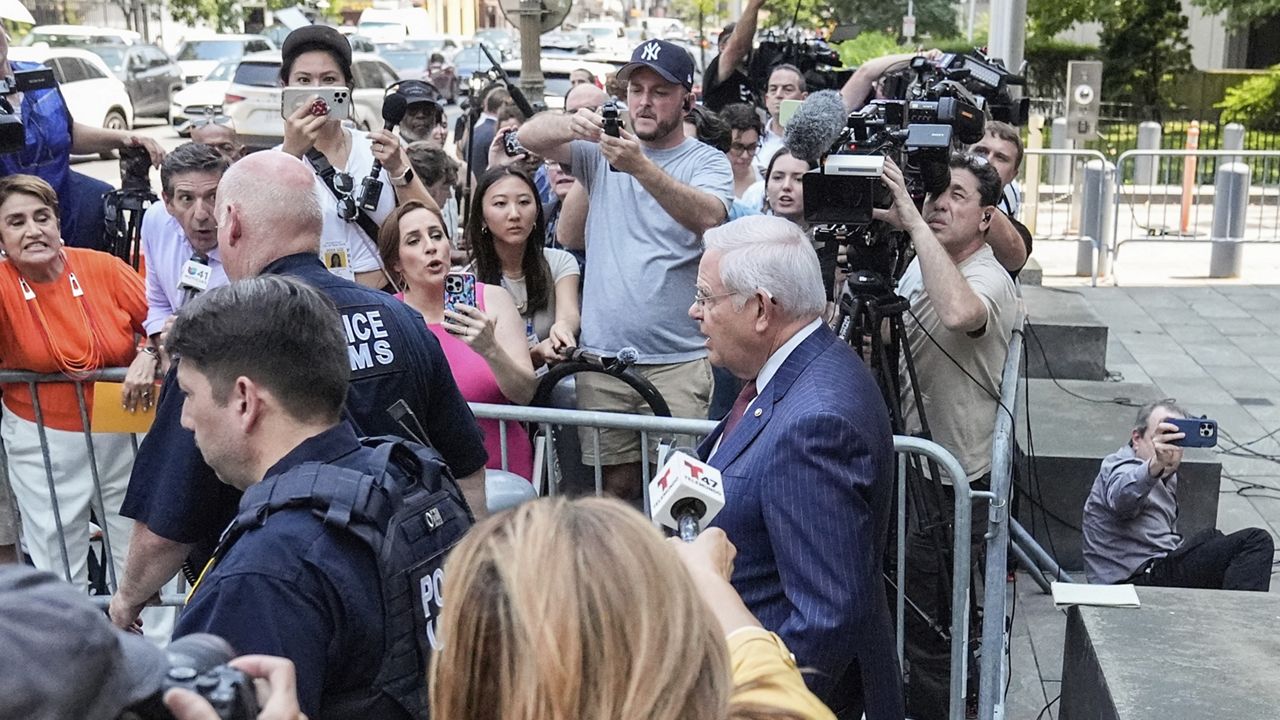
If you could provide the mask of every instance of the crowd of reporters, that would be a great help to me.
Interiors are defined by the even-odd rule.
[[[193,322],[184,307],[227,283],[278,273],[317,287],[340,315],[351,380],[342,416],[361,435],[406,435],[437,448],[475,514],[483,516],[485,467],[534,478],[534,453],[527,434],[476,421],[461,402],[528,404],[541,371],[578,346],[603,354],[634,347],[636,372],[656,387],[676,416],[721,419],[754,376],[737,375],[708,361],[709,302],[699,270],[705,234],[726,222],[770,214],[809,234],[802,178],[814,165],[785,146],[780,103],[807,97],[809,79],[796,65],[782,64],[753,80],[746,65],[761,3],[751,0],[738,24],[720,37],[721,55],[707,69],[705,105],[695,103],[692,60],[680,46],[648,40],[619,74],[630,122],[611,133],[609,95],[585,79],[569,90],[564,111],[525,117],[500,86],[479,97],[479,122],[458,128],[451,148],[443,108],[426,84],[401,83],[407,113],[398,127],[362,132],[303,107],[286,119],[282,145],[247,157],[228,124],[196,120],[193,140],[160,159],[162,198],[142,220],[146,280],[117,258],[62,247],[57,223],[72,201],[53,182],[14,172],[0,182],[0,231],[6,256],[0,313],[30,331],[5,335],[2,367],[81,376],[106,367],[130,365],[121,400],[129,409],[159,407],[136,462],[115,436],[93,437],[100,478],[87,477],[82,423],[69,385],[43,394],[38,417],[22,383],[4,386],[4,442],[27,549],[36,565],[83,583],[90,494],[98,484],[120,576],[110,616],[120,628],[154,628],[139,615],[184,562],[202,567],[241,501],[183,413],[184,388],[166,344],[173,323]],[[451,638],[431,669],[431,703],[440,716],[830,717],[819,697],[843,716],[854,709],[829,689],[811,695],[772,625],[762,628],[731,579],[736,540],[716,530],[689,546],[665,545],[637,514],[616,503],[543,501],[479,523],[451,554],[442,622]],[[959,458],[971,483],[983,483],[989,468],[1000,375],[1014,317],[1013,280],[1030,250],[1030,236],[1017,222],[1017,129],[991,122],[982,143],[950,162],[951,182],[918,210],[896,165],[885,162],[884,181],[895,202],[876,217],[910,235],[917,254],[899,290],[908,299],[907,338],[929,408],[909,408],[902,432],[921,433],[926,416],[935,439]],[[295,31],[283,45],[282,85],[316,87],[351,84],[350,45],[334,30],[317,26]],[[922,718],[946,716],[947,646],[908,618],[909,713]],[[635,433],[611,431],[584,449],[583,462],[601,464],[608,493],[632,502],[640,496],[641,463],[656,463],[656,447],[643,447]],[[582,377],[577,384],[578,408],[638,413],[652,411],[606,379]],[[270,678],[275,692],[261,717],[285,717],[297,710],[291,667],[255,658],[241,668]],[[207,630],[253,644],[259,615],[220,625],[208,609],[186,615],[178,633]],[[864,65],[841,90],[846,110],[856,110],[876,93],[876,80],[903,57]],[[940,502],[910,535],[926,587],[938,524],[947,525],[949,503]],[[445,305],[445,281],[459,265],[475,276],[474,305]],[[41,447],[59,442],[58,456],[56,501],[46,493]],[[322,717],[316,674],[329,678],[330,669],[306,671],[303,710]],[[367,210],[352,193],[365,177],[380,182]],[[205,709],[177,692],[170,707],[200,718]],[[291,191],[314,194],[317,211],[307,218]],[[291,640],[254,649],[287,657],[298,651]],[[387,414],[398,399],[408,404],[409,421]],[[873,522],[887,521],[887,505],[875,504]],[[545,668],[548,647],[567,661]],[[878,426],[868,432],[887,443],[889,428]],[[891,478],[876,470],[877,496]],[[775,295],[761,286],[761,311]],[[839,296],[827,293],[829,322]]]

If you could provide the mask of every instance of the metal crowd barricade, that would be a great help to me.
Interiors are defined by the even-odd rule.
[[[1075,149],[1027,148],[1024,152],[1024,160],[1021,180],[1023,193],[1022,220],[1037,240],[1091,241],[1097,243],[1099,239],[1082,234],[1080,199],[1084,177],[1084,164],[1092,161],[1107,162],[1105,155],[1097,150]]]
[[[1112,262],[1117,262],[1120,248],[1128,242],[1199,242],[1266,243],[1280,241],[1280,150],[1191,150],[1153,149],[1125,151],[1116,160],[1116,188],[1114,203]],[[1249,187],[1243,226],[1229,236],[1219,237],[1214,217],[1216,196],[1215,177],[1219,163],[1248,163]],[[1125,183],[1140,176],[1152,178],[1149,184]]]
[[[1008,412],[998,409],[993,436],[988,527],[986,535],[986,562],[983,609],[982,646],[978,714],[979,720],[995,720],[1003,717],[1004,695],[1004,673],[1010,671],[1004,654],[1006,608],[1007,560],[1010,543],[1010,515],[1017,401],[1024,341],[1025,315],[1020,308],[1002,374],[1000,403]]]
[[[894,435],[894,451],[899,455],[917,454],[935,462],[953,480],[955,507],[951,635],[951,717],[955,720],[963,720],[965,711],[964,692],[966,688],[970,573],[970,534],[973,501],[980,498],[990,501],[993,497],[991,492],[971,489],[963,468],[952,454],[936,443],[918,438]],[[713,430],[717,423],[710,421],[600,412],[472,403],[471,408],[478,418],[499,419],[501,438],[504,448],[502,460],[506,470],[505,448],[509,422],[520,422],[539,427],[540,431],[549,436],[552,425],[594,428],[594,442],[598,448],[600,429],[607,428],[640,432],[642,447],[647,447],[649,435],[664,437],[674,435],[704,436]],[[900,457],[897,487],[898,499],[897,567],[899,572],[895,602],[899,659],[903,657],[905,595],[906,497],[906,459]],[[550,495],[556,492],[552,464],[554,454],[549,448],[544,457]],[[648,488],[650,470],[647,463],[642,463],[644,487],[644,508],[649,507]],[[597,494],[602,493],[602,469],[598,461],[594,466]]]
[[[102,534],[103,554],[108,589],[113,592],[118,584],[111,549],[110,531],[105,520],[106,514],[102,499],[101,482],[89,425],[89,414],[84,392],[84,383],[98,380],[123,381],[126,368],[102,369],[85,379],[74,381],[61,374],[41,374],[24,371],[0,370],[0,383],[27,384],[32,397],[36,424],[50,497],[51,508],[60,542],[63,575],[68,581],[72,580],[68,547],[61,512],[56,501],[57,480],[54,476],[52,462],[39,394],[40,385],[52,383],[74,383],[90,464],[90,472],[94,487],[90,505],[98,520]],[[0,439],[0,454],[5,459],[0,469],[0,478],[8,484],[8,456]],[[87,553],[89,548],[81,548]]]

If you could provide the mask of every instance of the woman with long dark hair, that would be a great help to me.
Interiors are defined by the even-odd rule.
[[[490,168],[481,178],[476,188],[467,226],[473,272],[481,282],[506,288],[515,301],[529,339],[531,358],[535,367],[554,361],[567,349],[575,346],[580,323],[579,304],[580,269],[574,257],[567,251],[545,247],[545,217],[534,181],[523,171],[511,166]]]

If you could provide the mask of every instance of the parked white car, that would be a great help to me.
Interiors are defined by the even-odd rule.
[[[278,83],[281,61],[281,53],[273,51],[244,56],[236,69],[224,96],[223,113],[231,117],[243,142],[251,147],[271,147],[283,142],[284,121],[281,116],[281,88]],[[366,53],[354,53],[352,68],[355,86],[352,96],[353,104],[352,120],[357,127],[366,130],[381,126],[382,105],[386,88],[400,80],[394,68],[378,56]]]
[[[42,44],[51,47],[77,47],[87,45],[132,45],[146,42],[138,32],[114,28],[98,27],[83,25],[44,25],[35,27],[24,37],[21,44],[25,46],[37,46]]]
[[[131,129],[134,119],[134,110],[124,83],[113,74],[100,57],[91,52],[70,47],[16,47],[9,50],[8,59],[14,61],[38,62],[53,70],[73,120],[84,125],[117,130]]]
[[[209,114],[222,114],[225,95],[239,63],[239,59],[226,61],[218,65],[205,79],[174,93],[171,100],[170,117],[172,126],[179,128],[192,118]],[[189,133],[178,132],[185,138]]]
[[[227,34],[198,36],[185,38],[174,57],[181,68],[185,84],[189,86],[204,79],[223,62],[240,60],[245,54],[274,50],[276,46],[264,35],[236,35]]]

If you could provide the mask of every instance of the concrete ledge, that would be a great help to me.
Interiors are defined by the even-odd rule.
[[[1022,292],[1028,314],[1027,361],[1026,376],[1032,378],[1048,378],[1086,380],[1103,380],[1106,376],[1107,326],[1083,297],[1073,292],[1048,288],[1023,286]]]
[[[1156,385],[1062,380],[1061,386],[1081,397],[1072,396],[1050,380],[1029,379],[1030,396],[1023,390],[1018,407],[1030,409],[1031,432],[1029,438],[1024,416],[1019,418],[1017,438],[1016,481],[1021,490],[1015,492],[1015,517],[1067,571],[1083,570],[1080,529],[1084,504],[1103,458],[1126,443],[1137,410],[1108,401],[1120,397],[1138,404],[1167,397]],[[1210,450],[1187,449],[1179,474],[1179,529],[1185,537],[1217,526],[1221,465]],[[1029,470],[1030,439],[1034,441],[1034,476]]]
[[[1018,275],[1018,281],[1024,288],[1041,286],[1043,279],[1043,271],[1041,266],[1034,257],[1029,257],[1024,266]]]
[[[1264,593],[1138,587],[1140,609],[1072,607],[1068,615],[1059,720],[1201,720],[1205,718],[1240,720],[1275,717],[1280,703],[1280,684],[1275,683],[1275,659],[1280,656],[1280,635],[1272,631],[1280,611],[1280,596]]]

